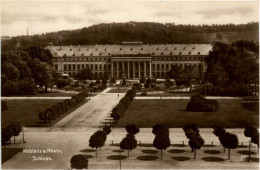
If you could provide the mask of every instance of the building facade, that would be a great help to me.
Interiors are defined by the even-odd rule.
[[[120,45],[95,45],[73,46],[54,46],[50,43],[46,48],[50,50],[53,55],[53,61],[55,69],[62,74],[67,74],[71,77],[75,76],[77,72],[83,68],[88,67],[92,70],[95,79],[102,79],[104,76],[110,79],[112,78],[121,79],[124,77],[127,79],[139,79],[143,77],[148,78],[165,78],[167,73],[173,65],[177,65],[183,67],[190,65],[194,66],[200,76],[205,72],[206,68],[204,61],[204,59],[212,48],[212,45],[208,44],[159,44],[145,45],[139,42],[138,43],[130,42],[128,43],[123,43]]]

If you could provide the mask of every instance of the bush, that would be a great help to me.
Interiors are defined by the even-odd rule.
[[[112,112],[111,117],[115,120],[119,120],[120,119],[120,115],[116,112]]]
[[[151,83],[151,87],[154,88],[156,88],[156,84],[155,83]]]
[[[67,85],[63,88],[66,90],[70,90],[71,88],[71,86],[69,85]]]
[[[88,167],[88,160],[82,155],[75,155],[71,158],[70,162],[71,164],[71,168],[74,169],[87,169]]]
[[[220,109],[219,105],[217,100],[210,100],[203,98],[205,97],[199,94],[200,93],[196,93],[191,96],[190,101],[187,105],[186,108],[187,111],[198,112],[210,112],[219,111]]]
[[[111,134],[111,130],[110,126],[106,126],[106,124],[103,128],[103,131],[107,136],[110,132]]]
[[[139,95],[143,96],[147,96],[147,92],[144,92]]]
[[[18,94],[23,95],[33,95],[37,94],[37,87],[35,83],[31,80],[21,80],[23,81],[19,81],[18,84]]]
[[[169,128],[164,124],[157,124],[154,126],[153,127],[152,133],[155,135],[169,134]]]
[[[2,127],[1,134],[2,132],[1,138],[2,136],[2,145],[5,145],[6,142],[10,141],[10,140],[13,135],[13,130],[10,128],[6,127]]]
[[[135,134],[139,133],[139,127],[134,123],[132,124],[125,125],[127,126],[125,128],[128,133],[131,134],[135,135]]]
[[[69,85],[69,82],[66,80],[62,79],[58,79],[57,82],[57,84],[56,84],[58,88],[63,88],[68,85]]]
[[[15,81],[13,81],[7,80],[5,84],[2,85],[1,92],[3,96],[5,96],[14,95],[18,93],[18,83]]]
[[[1,101],[1,111],[4,111],[8,109],[7,102],[8,101]]]
[[[247,96],[252,95],[252,92],[249,87],[245,84],[232,83],[224,86],[214,86],[210,88],[207,89],[207,93],[208,95],[219,96]],[[204,93],[202,91],[200,92]],[[201,89],[203,90],[205,89]]]
[[[150,84],[146,83],[144,85],[145,88],[149,88],[150,86]]]

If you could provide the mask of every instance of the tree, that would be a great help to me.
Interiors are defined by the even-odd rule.
[[[93,78],[93,74],[92,70],[88,67],[82,69],[76,74],[76,78],[80,80],[84,80],[87,79],[92,80]]]
[[[79,154],[80,155],[76,155],[72,156],[71,160],[70,161],[72,170],[73,169],[87,169],[88,167],[88,161],[84,156]]]
[[[164,134],[169,134],[169,128],[164,124],[157,124],[154,126],[153,127],[152,133],[155,135],[163,134],[166,133]]]
[[[164,150],[170,146],[170,141],[169,134],[165,133],[158,133],[155,137],[155,138],[153,142],[153,146],[158,149],[161,150],[161,160],[162,158],[162,150]]]
[[[103,128],[103,132],[107,135],[111,133],[111,129],[110,126],[105,125]]]
[[[52,59],[53,57],[50,51],[47,49],[42,48],[38,46],[33,46],[29,48],[28,47],[27,51],[29,55],[32,59],[39,59],[41,61],[49,64],[52,65]]]
[[[11,128],[7,127],[2,127],[1,134],[2,132],[2,137],[1,135],[2,139],[2,145],[5,145],[6,142],[10,141],[10,139],[13,135],[13,130]]]
[[[96,158],[97,156],[97,148],[102,148],[100,147],[104,146],[106,139],[106,134],[102,131],[98,131],[96,132],[90,137],[89,142],[89,146],[93,148],[96,148]]]
[[[129,151],[130,151],[136,148],[137,146],[137,140],[136,140],[134,135],[132,134],[126,134],[128,135],[124,138],[123,139],[120,143],[120,148],[123,149],[128,150],[128,159],[129,157]]]
[[[201,148],[203,146],[204,142],[203,138],[201,136],[197,135],[193,136],[192,136],[189,141],[189,144],[192,149],[193,151],[194,149],[194,159],[196,159],[196,150]]]
[[[50,87],[52,87],[54,79],[53,74],[55,73],[54,68],[50,65],[39,60],[35,59],[36,60],[31,60],[27,61],[29,62],[28,64],[32,71],[32,77],[34,80],[34,82],[41,86],[45,86],[45,92],[47,92],[47,88]]]
[[[248,137],[252,138],[255,134],[259,133],[257,129],[258,128],[252,127],[246,127],[244,131],[244,135],[247,137]]]
[[[199,130],[197,126],[197,124],[188,124],[184,126],[183,129],[187,138],[189,139],[193,136],[199,135]]]
[[[135,135],[135,134],[139,133],[139,127],[134,123],[132,124],[125,125],[127,126],[125,128],[128,133],[131,134]]]
[[[9,128],[12,130],[14,138],[14,144],[15,142],[15,136],[18,136],[22,130],[22,125],[20,123],[16,122],[13,122],[11,123],[6,127]]]
[[[213,134],[218,137],[225,133],[226,131],[226,129],[220,126],[216,126],[218,127],[213,128]]]
[[[228,155],[228,161],[230,158],[230,149],[234,149],[238,147],[238,139],[236,135],[234,134],[232,134],[227,132],[223,134],[219,137],[221,143],[224,147],[229,149],[228,152],[229,150]]]

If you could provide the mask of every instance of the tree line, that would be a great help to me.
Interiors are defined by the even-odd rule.
[[[56,45],[75,45],[98,44],[118,44],[124,41],[141,41],[145,43],[155,44],[174,43],[182,44],[185,43],[212,43],[211,33],[216,33],[217,38],[221,39],[223,32],[234,32],[253,31],[258,32],[259,29],[258,22],[253,22],[245,24],[224,24],[202,25],[177,25],[173,23],[168,23],[164,24],[151,22],[128,22],[126,23],[104,23],[82,28],[82,29],[63,31],[53,32],[40,35],[26,36],[20,36],[11,38],[11,40],[6,40],[2,42],[2,49],[9,48],[14,48],[19,41],[23,48],[27,48],[33,45],[44,47],[50,42]],[[250,37],[250,35],[247,35],[253,40],[259,40],[254,36]],[[238,34],[236,39],[241,39],[242,36]]]
[[[18,47],[15,49],[2,51],[1,58],[1,65],[2,69],[1,75],[2,87],[1,91],[3,96],[12,95],[33,95],[37,94],[37,84],[41,87],[45,87],[46,92],[48,87],[52,87],[59,76],[55,71],[53,67],[51,59],[52,59],[52,55],[49,50],[44,49],[40,47],[33,46],[27,49],[22,49]]]

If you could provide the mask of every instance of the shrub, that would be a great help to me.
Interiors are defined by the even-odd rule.
[[[125,128],[128,133],[131,134],[135,135],[135,134],[139,133],[139,127],[134,123],[132,124],[125,125],[127,126]]]
[[[58,79],[57,82],[57,84],[56,84],[58,88],[63,88],[68,85],[69,85],[69,82],[66,80],[62,79]]]
[[[111,130],[110,126],[106,126],[106,124],[103,128],[103,131],[107,136],[110,132],[111,134]]]
[[[18,85],[17,81],[13,81],[7,80],[5,84],[2,85],[1,92],[3,96],[5,96],[14,95],[18,93]]]
[[[169,128],[164,124],[157,124],[154,126],[153,127],[152,133],[155,135],[158,135],[166,133],[167,134],[169,134]]]
[[[143,96],[147,96],[147,92],[144,92],[139,95]]]
[[[120,115],[116,112],[112,112],[111,117],[115,120],[119,120],[120,119]]]
[[[36,84],[31,80],[28,79],[20,81],[18,83],[18,94],[23,95],[33,95],[37,94],[37,89]]]
[[[144,85],[145,88],[149,88],[150,86],[150,84],[146,83]]]
[[[82,155],[75,155],[71,158],[70,162],[71,164],[71,168],[74,169],[87,169],[88,167],[88,160]]]
[[[210,100],[203,98],[205,97],[199,94],[200,93],[196,93],[191,96],[190,101],[187,105],[186,108],[187,111],[198,112],[210,112],[219,111],[220,109],[219,105],[217,100]]]
[[[66,90],[70,90],[71,88],[71,86],[69,85],[67,85],[63,88]]]
[[[156,84],[155,83],[151,83],[151,87],[154,88],[156,88]]]
[[[11,137],[15,134],[13,134],[13,130],[10,128],[6,127],[2,127],[1,134],[2,132],[1,138],[2,136],[2,145],[5,145],[6,142],[10,141]]]
[[[226,131],[226,129],[222,127],[219,126],[213,129],[213,133],[218,137],[225,133]]]
[[[8,109],[7,102],[8,101],[1,101],[1,111],[4,111]]]
[[[18,122],[13,122],[11,123],[6,127],[12,130],[14,138],[14,143],[15,141],[15,137],[19,135],[22,130],[22,125]]]

